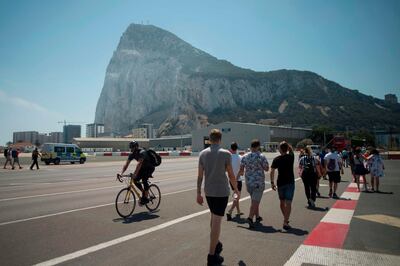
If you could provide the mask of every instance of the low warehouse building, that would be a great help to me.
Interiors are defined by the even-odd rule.
[[[253,139],[259,139],[262,144],[266,143],[279,142],[285,140],[294,145],[299,141],[310,136],[312,129],[277,126],[264,125],[251,123],[229,122],[224,122],[219,124],[206,127],[192,132],[192,151],[200,151],[209,145],[209,134],[211,130],[215,128],[221,130],[222,134],[222,147],[229,149],[231,142],[237,142],[240,149],[245,149],[249,148],[250,144]]]

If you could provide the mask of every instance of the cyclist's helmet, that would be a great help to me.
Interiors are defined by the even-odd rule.
[[[139,145],[137,141],[131,141],[129,144],[129,148],[132,149],[136,149],[140,146]]]

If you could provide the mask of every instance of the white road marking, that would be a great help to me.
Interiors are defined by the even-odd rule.
[[[340,224],[346,224],[346,225],[350,224],[352,217],[354,213],[354,210],[343,209],[331,208],[326,215],[322,218],[321,222],[335,223]]]
[[[49,266],[72,260],[97,251],[131,240],[150,233],[160,230],[173,225],[193,218],[204,214],[209,213],[209,209],[202,211],[198,212],[185,216],[160,224],[144,230],[133,233],[129,235],[105,242],[83,249],[72,253],[43,262],[35,265],[36,266]],[[250,199],[250,195],[239,200],[241,202]],[[272,191],[272,187],[263,191],[265,192],[262,193],[266,193]],[[228,203],[228,206],[232,205],[232,201]],[[294,180],[297,181],[301,179],[299,178]]]
[[[350,183],[348,187],[355,188],[357,188],[357,183]]]
[[[113,205],[116,203],[114,202],[110,203],[98,205],[87,207],[69,210],[66,211],[49,214],[38,216],[27,218],[12,221],[4,222],[0,223],[0,227],[1,226],[18,223],[28,221],[46,218],[75,212],[93,209],[108,206]],[[164,194],[162,194],[162,197],[165,196],[181,193],[197,189],[195,188],[190,188],[192,189],[187,189],[173,192]]]
[[[286,263],[285,266],[300,266],[305,264],[326,265],[374,265],[395,266],[400,265],[400,256],[389,255],[362,251],[347,250],[343,249],[328,248],[315,246],[301,245],[293,255]]]
[[[93,191],[109,189],[114,188],[121,187],[121,185],[118,185],[114,186],[110,186],[106,187],[96,188],[81,190],[71,191],[59,192],[43,194],[36,195],[26,196],[17,197],[0,199],[0,202],[15,200],[27,199],[41,197],[54,196],[68,194],[79,193]],[[174,178],[161,179],[159,180],[151,182],[154,183],[163,183],[167,181],[171,181],[179,179],[182,179],[182,177],[176,177]]]
[[[193,218],[210,212],[209,209],[205,210],[188,215],[157,225],[150,228],[139,231],[128,235],[123,237],[116,238],[116,239],[105,242],[83,249],[60,257],[56,258],[34,265],[35,266],[49,266],[54,265],[68,261],[106,248],[134,239],[139,237],[165,228],[173,225]],[[248,196],[238,200],[243,201],[251,198]],[[271,188],[263,191],[266,193],[273,190]],[[231,201],[228,206],[233,205]]]
[[[341,196],[341,198],[346,198],[346,199],[348,198],[352,200],[358,200],[360,196],[360,193],[358,192],[344,192]]]

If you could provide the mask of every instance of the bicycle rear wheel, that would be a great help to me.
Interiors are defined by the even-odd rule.
[[[145,205],[148,210],[150,211],[154,211],[159,207],[161,200],[161,194],[160,190],[158,186],[154,184],[151,184],[149,187],[149,194],[148,196],[149,202]]]
[[[128,188],[123,188],[117,195],[115,202],[116,211],[122,218],[126,218],[130,216],[133,212],[135,208],[136,204],[136,198],[134,193],[131,189],[127,187]]]

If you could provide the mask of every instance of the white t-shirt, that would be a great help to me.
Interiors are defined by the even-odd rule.
[[[339,162],[340,158],[338,154],[334,152],[335,153],[330,152],[324,156],[324,163],[327,165],[329,165],[330,158],[331,159],[335,160],[335,166],[334,170],[330,170],[328,166],[327,171],[329,172],[340,171],[339,164]]]
[[[241,161],[241,156],[239,154],[235,153],[236,154],[232,154],[231,159],[233,172],[236,177],[240,169]],[[237,178],[237,181],[243,181],[243,176],[239,176],[241,177]]]

